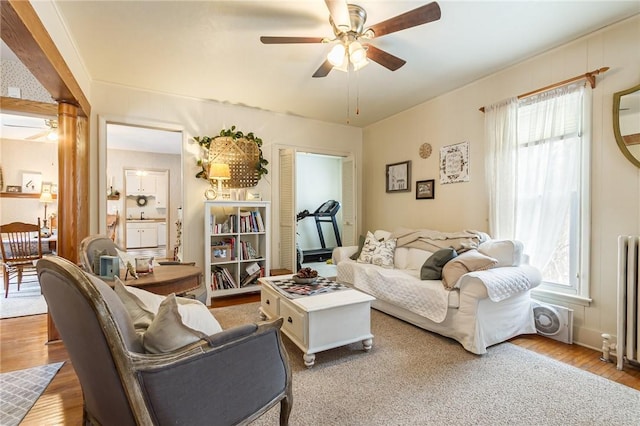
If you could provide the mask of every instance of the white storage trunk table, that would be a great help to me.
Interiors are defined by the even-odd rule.
[[[303,352],[303,359],[306,366],[310,368],[314,365],[316,353],[362,340],[363,348],[366,352],[372,347],[373,337],[370,328],[370,320],[371,302],[376,299],[369,295],[336,283],[331,291],[307,296],[289,295],[282,287],[293,275],[261,278],[261,316],[265,319],[284,318],[282,330]]]

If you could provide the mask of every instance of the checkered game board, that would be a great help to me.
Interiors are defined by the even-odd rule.
[[[336,291],[345,290],[349,288],[344,285],[328,279],[324,277],[318,277],[313,286],[306,284],[299,284],[291,279],[284,279],[272,280],[273,287],[289,298],[302,298],[320,294],[325,294]],[[315,287],[322,286],[328,289],[325,291],[308,295],[292,293],[286,290],[295,286],[304,286]]]

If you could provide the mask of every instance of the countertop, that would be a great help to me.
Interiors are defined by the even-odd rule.
[[[127,224],[128,223],[139,223],[158,222],[165,222],[168,220],[165,218],[145,218],[143,219],[126,219]]]

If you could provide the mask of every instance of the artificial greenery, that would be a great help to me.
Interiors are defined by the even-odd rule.
[[[262,139],[255,136],[253,132],[251,132],[245,135],[242,131],[236,130],[236,126],[234,125],[229,129],[222,129],[218,135],[213,137],[207,136],[198,136],[193,139],[208,153],[212,141],[219,137],[230,137],[235,140],[243,138],[247,140],[252,141],[256,144],[259,150],[259,161],[257,162],[256,169],[258,173],[258,181],[264,175],[269,173],[265,166],[269,163],[264,157],[261,149],[262,143]],[[202,158],[198,160],[198,164],[202,169],[196,174],[196,178],[200,178],[208,180],[208,174],[206,168],[206,164]]]

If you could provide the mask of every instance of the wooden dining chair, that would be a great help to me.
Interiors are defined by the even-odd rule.
[[[0,234],[2,242],[0,245],[2,256],[2,265],[4,281],[5,299],[8,295],[10,278],[17,276],[17,288],[19,292],[23,276],[26,273],[36,274],[35,264],[37,260],[42,258],[42,245],[40,231],[40,218],[36,224],[32,224],[16,222],[0,225]]]

